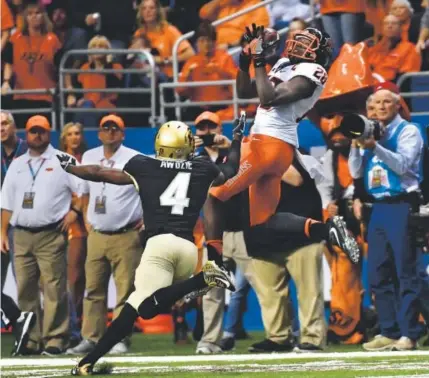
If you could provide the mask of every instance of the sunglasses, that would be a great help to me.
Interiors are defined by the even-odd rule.
[[[42,128],[41,128],[36,127],[31,129],[30,128],[29,133],[34,135],[39,134],[43,134],[47,133],[47,130],[46,130]]]
[[[121,128],[115,125],[105,125],[101,127],[102,130],[107,132],[110,131],[116,132],[121,131]]]
[[[209,128],[207,129],[213,130],[217,128],[218,126],[218,125],[212,122],[208,121],[204,122],[205,121],[201,122],[195,126],[197,128],[195,129],[203,130]]]

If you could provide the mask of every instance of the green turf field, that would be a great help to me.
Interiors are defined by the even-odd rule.
[[[409,353],[399,352],[371,353],[363,352],[360,346],[330,346],[323,354],[298,354],[294,353],[276,354],[250,354],[246,351],[249,345],[263,339],[263,333],[252,333],[252,339],[238,342],[237,347],[233,352],[212,356],[198,356],[194,354],[196,344],[192,342],[185,345],[177,346],[173,344],[171,335],[146,335],[136,334],[133,338],[130,353],[123,356],[106,356],[107,365],[99,366],[110,372],[113,377],[193,377],[197,378],[236,377],[269,377],[308,378],[331,377],[336,378],[365,377],[400,377],[429,378],[429,348],[423,348],[416,352]],[[65,356],[54,358],[41,356],[35,357],[9,358],[13,340],[10,335],[4,335],[1,341],[2,348],[1,355],[2,377],[67,377],[76,359]],[[100,373],[99,377],[109,376]]]

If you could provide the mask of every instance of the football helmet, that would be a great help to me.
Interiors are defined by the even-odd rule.
[[[285,56],[287,56],[293,64],[304,62],[312,62],[317,63],[327,69],[332,59],[332,52],[333,50],[331,38],[328,34],[315,28],[310,27],[294,33],[292,38],[286,41],[285,52]]]
[[[155,138],[155,150],[157,158],[161,158],[183,160],[191,159],[193,155],[195,147],[193,134],[189,126],[182,122],[178,121],[169,121],[161,126],[158,131]]]

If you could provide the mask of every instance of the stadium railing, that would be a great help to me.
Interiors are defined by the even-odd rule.
[[[112,108],[88,108],[68,107],[65,95],[92,92],[125,94],[138,93],[149,93],[151,97],[150,107],[116,107],[115,111],[123,113],[150,113],[150,123],[152,127],[156,127],[157,123],[156,108],[157,99],[156,98],[156,69],[154,60],[152,55],[146,51],[139,49],[89,49],[87,50],[71,50],[65,53],[61,60],[59,70],[59,81],[60,125],[64,124],[66,113],[88,113],[111,112]],[[83,73],[88,74],[100,73],[107,74],[111,73],[132,74],[141,74],[145,73],[142,69],[134,68],[110,69],[98,69],[86,70],[70,68],[65,67],[66,62],[70,57],[80,55],[92,55],[90,54],[114,55],[143,54],[147,59],[150,69],[146,74],[150,79],[150,88],[117,88],[81,89],[77,88],[69,89],[65,87],[65,75],[70,75]]]
[[[429,71],[424,71],[422,72],[417,72],[405,73],[398,79],[396,84],[401,89],[400,95],[405,98],[410,98],[414,100],[423,97],[427,97],[428,99],[427,101],[425,101],[424,111],[417,111],[411,112],[411,116],[429,116],[429,96],[429,90],[417,91],[402,91],[404,84],[411,80],[417,81],[417,80],[422,78],[426,80],[423,86],[425,89],[429,89]],[[417,83],[412,83],[410,87]]]

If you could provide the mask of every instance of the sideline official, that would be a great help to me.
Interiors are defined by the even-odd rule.
[[[51,129],[48,119],[37,114],[27,121],[26,129],[28,152],[14,160],[8,170],[2,189],[2,235],[6,234],[9,222],[14,228],[15,265],[19,306],[24,311],[34,311],[37,316],[37,323],[30,334],[27,353],[32,354],[38,353],[43,342],[43,354],[53,355],[62,353],[68,340],[69,318],[67,290],[66,247],[65,232],[71,223],[76,220],[79,209],[71,209],[72,192],[79,193],[79,180],[72,177],[63,171],[56,157],[57,150],[50,145],[50,133]],[[40,303],[39,282],[40,277],[42,282],[44,299],[43,316]]]

